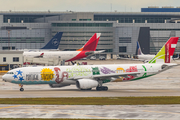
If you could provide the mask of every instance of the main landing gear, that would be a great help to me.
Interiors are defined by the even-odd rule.
[[[97,91],[107,91],[108,89],[108,87],[106,86],[102,86],[103,83],[102,80],[99,80],[98,83],[99,83],[97,87],[96,88]]]
[[[23,85],[19,84],[20,88],[20,91],[24,91]]]
[[[107,91],[108,89],[108,87],[106,86],[102,86],[100,87],[96,87],[96,90],[99,91]]]

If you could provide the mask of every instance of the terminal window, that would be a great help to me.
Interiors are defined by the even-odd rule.
[[[14,46],[11,46],[7,47],[2,47],[3,50],[15,50],[15,47]]]
[[[6,62],[6,57],[3,57],[3,62]]]
[[[131,37],[119,37],[119,43],[131,43]]]
[[[126,52],[126,46],[120,46],[119,48],[119,52]]]
[[[19,62],[19,57],[13,57],[13,62]]]

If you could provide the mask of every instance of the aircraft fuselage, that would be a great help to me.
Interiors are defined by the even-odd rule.
[[[19,84],[68,84],[74,84],[76,80],[84,78],[93,79],[100,78],[103,80],[110,80],[109,82],[113,81],[117,81],[116,80],[112,80],[111,81],[111,77],[116,76],[117,76],[122,79],[120,80],[122,81],[135,80],[135,79],[147,77],[155,74],[161,71],[162,69],[162,64],[116,64],[112,65],[85,65],[63,66],[52,66],[32,67],[26,67],[18,68],[11,70],[6,74],[3,77],[4,80],[8,82]]]

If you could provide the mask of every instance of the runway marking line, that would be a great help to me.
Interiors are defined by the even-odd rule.
[[[175,114],[180,114],[180,113],[167,112],[155,111],[143,110],[143,111],[147,112],[151,112],[162,113]]]
[[[23,105],[17,105],[15,106],[2,107],[0,109],[5,109],[10,108],[19,107]]]

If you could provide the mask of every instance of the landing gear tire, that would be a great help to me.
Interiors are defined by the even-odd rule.
[[[24,91],[24,88],[20,88],[20,91]]]
[[[99,91],[107,91],[108,89],[108,87],[106,86],[102,86],[100,87],[96,87],[96,90]]]
[[[19,84],[20,88],[20,91],[24,91],[23,85]]]

